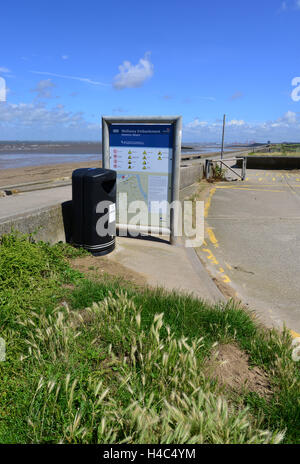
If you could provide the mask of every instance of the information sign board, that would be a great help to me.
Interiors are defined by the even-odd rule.
[[[142,221],[139,225],[141,229],[151,229],[154,223],[161,230],[168,231],[172,236],[173,210],[169,208],[172,201],[178,200],[180,151],[181,145],[181,117],[126,117],[122,118],[108,117],[102,117],[103,167],[117,170],[117,224],[123,224],[124,212],[126,208],[127,224],[131,223],[136,214],[135,206],[137,201],[144,203],[148,213],[142,217]]]

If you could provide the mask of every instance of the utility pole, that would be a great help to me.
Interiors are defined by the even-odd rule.
[[[222,140],[221,155],[221,159],[223,159],[224,143],[224,138],[225,126],[226,116],[224,113],[223,121],[223,125]]]

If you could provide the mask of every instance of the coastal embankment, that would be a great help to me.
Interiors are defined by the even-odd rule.
[[[37,166],[30,166],[19,168],[0,169],[0,187],[6,185],[19,184],[38,181],[46,181],[55,179],[59,179],[67,177],[71,177],[73,170],[83,167],[89,168],[92,167],[101,167],[100,155],[99,157],[99,161],[94,161],[76,162]]]

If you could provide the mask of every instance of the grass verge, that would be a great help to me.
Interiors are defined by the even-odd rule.
[[[270,151],[254,152],[248,153],[248,156],[280,156],[299,157],[300,155],[300,144],[278,144],[276,145],[272,145],[270,149]]]
[[[222,307],[210,305],[191,296],[137,287],[125,281],[107,276],[98,281],[73,270],[67,261],[84,253],[62,244],[51,246],[14,233],[1,239],[0,252],[0,310],[1,336],[6,342],[6,361],[0,363],[1,380],[0,389],[0,443],[290,443],[300,443],[299,365],[291,357],[291,341],[287,332],[281,334],[258,327],[247,313],[232,303]],[[268,376],[272,395],[266,398],[245,388],[241,393],[229,390],[207,374],[207,361],[216,346],[225,343],[237,344],[248,355],[250,364],[261,368]]]

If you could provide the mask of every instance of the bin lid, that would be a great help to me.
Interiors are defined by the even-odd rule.
[[[79,177],[84,178],[85,181],[90,182],[97,182],[116,178],[116,171],[108,169],[100,168],[80,168],[75,170],[74,170],[72,174],[72,177]]]

